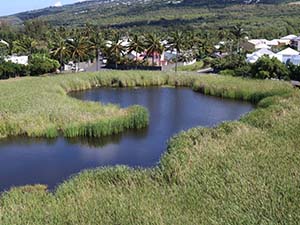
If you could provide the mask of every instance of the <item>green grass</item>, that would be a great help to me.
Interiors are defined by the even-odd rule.
[[[239,121],[225,123],[215,128],[195,128],[177,135],[169,141],[167,153],[162,157],[160,165],[154,169],[136,170],[125,167],[108,168],[85,171],[60,185],[55,193],[48,193],[43,185],[14,188],[9,192],[3,194],[0,200],[0,224],[123,224],[298,224],[300,219],[300,155],[299,151],[300,109],[300,94],[287,83],[275,81],[260,81],[229,77],[203,76],[199,77],[186,75],[179,76],[149,72],[140,72],[109,72],[94,74],[86,74],[29,79],[13,80],[0,82],[1,98],[1,114],[6,109],[7,113],[21,113],[19,108],[30,110],[33,104],[42,104],[38,100],[45,96],[58,95],[62,100],[55,105],[59,108],[62,102],[80,106],[92,105],[68,98],[66,92],[71,90],[89,88],[93,86],[133,86],[162,85],[187,86],[204,93],[224,97],[248,100],[257,103],[257,109],[245,116]],[[18,95],[14,91],[36,86],[44,84],[46,88],[29,90]],[[116,106],[96,106],[97,110],[112,110]],[[17,104],[13,102],[6,106],[2,102],[10,103],[3,96],[18,102],[18,110],[13,106]],[[36,100],[21,97],[33,92]],[[64,114],[67,118],[77,118],[78,114],[68,116]],[[83,111],[80,117],[85,116]],[[12,97],[17,96],[23,100]],[[85,113],[90,113],[88,108]],[[117,107],[116,112],[121,111]]]
[[[204,62],[202,61],[197,61],[197,62],[191,65],[184,66],[180,66],[178,67],[178,71],[182,71],[193,72],[197,71],[201,69],[203,69],[204,65]]]

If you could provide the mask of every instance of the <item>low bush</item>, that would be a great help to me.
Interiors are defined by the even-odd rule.
[[[34,76],[40,75],[48,73],[52,73],[56,72],[60,65],[58,61],[51,59],[44,55],[36,54],[31,57],[29,65],[30,73],[33,77]]]

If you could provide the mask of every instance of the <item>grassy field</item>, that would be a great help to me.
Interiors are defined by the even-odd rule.
[[[170,140],[168,150],[158,167],[146,170],[135,170],[124,167],[107,168],[85,171],[62,184],[54,193],[49,193],[43,185],[17,188],[3,194],[0,200],[0,224],[123,224],[298,224],[300,220],[300,155],[299,151],[300,129],[300,94],[287,83],[275,81],[259,81],[228,77],[178,75],[136,71],[138,72],[108,72],[39,78],[0,81],[0,113],[12,116],[24,117],[38,115],[49,112],[43,106],[51,107],[50,103],[55,103],[55,108],[66,107],[61,121],[82,118],[93,118],[92,110],[120,114],[124,111],[114,106],[96,106],[92,103],[84,103],[67,97],[66,93],[71,90],[84,89],[94,86],[136,86],[159,85],[187,86],[206,94],[229,98],[241,99],[257,103],[257,109],[238,121],[225,123],[215,128],[195,128],[179,134]],[[77,105],[79,111],[66,110]],[[31,123],[39,120],[32,118]],[[26,120],[21,119],[26,127]],[[58,113],[54,118],[60,119]],[[55,101],[51,102],[53,94]]]

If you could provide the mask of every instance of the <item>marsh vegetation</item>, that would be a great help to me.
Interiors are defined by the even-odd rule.
[[[168,145],[167,153],[163,156],[159,166],[153,169],[135,170],[125,167],[119,167],[86,171],[74,177],[59,187],[55,193],[49,193],[44,186],[31,186],[16,188],[2,195],[0,202],[1,224],[86,224],[90,223],[105,224],[211,224],[257,223],[268,224],[296,224],[299,220],[299,157],[298,146],[300,123],[299,92],[295,90],[287,83],[275,81],[260,81],[229,77],[199,76],[165,74],[138,72],[111,72],[65,76],[20,79],[1,82],[1,123],[18,129],[2,129],[2,136],[24,133],[32,135],[29,128],[39,127],[37,134],[43,134],[50,123],[53,130],[63,129],[66,122],[78,121],[83,124],[97,122],[92,117],[101,115],[107,118],[127,112],[113,106],[102,106],[69,98],[66,93],[72,90],[80,90],[98,86],[151,86],[168,85],[193,87],[195,91],[220,97],[246,100],[257,104],[258,108],[239,121],[225,123],[215,128],[195,128],[180,134],[171,139]],[[81,111],[80,106],[84,106],[85,112]],[[42,111],[42,106],[48,109]]]

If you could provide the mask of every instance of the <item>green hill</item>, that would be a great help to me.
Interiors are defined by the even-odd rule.
[[[249,31],[253,31],[258,36],[265,36],[266,33],[271,36],[284,35],[287,33],[298,33],[300,29],[300,23],[298,17],[300,13],[300,5],[288,5],[285,0],[199,0],[184,0],[180,1],[158,0],[117,0],[113,1],[99,0],[92,0],[64,6],[60,7],[50,7],[43,9],[25,12],[6,17],[0,18],[0,20],[4,20],[14,24],[21,24],[28,20],[37,19],[43,20],[54,26],[60,26],[79,27],[89,23],[105,28],[110,27],[129,30],[141,30],[158,29],[162,30],[178,28],[191,29],[216,29],[229,27],[235,24],[240,23],[244,24]],[[259,34],[257,29],[259,26]]]

